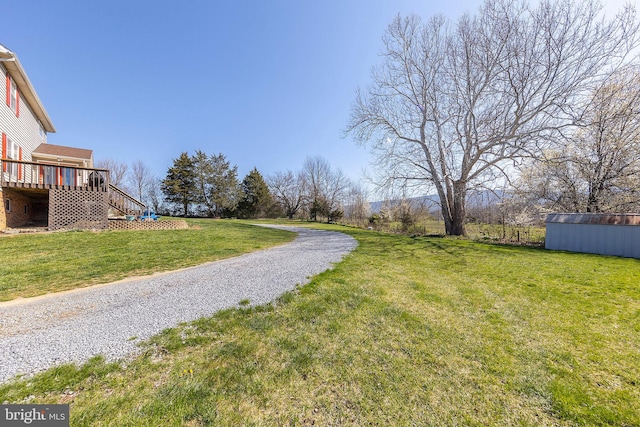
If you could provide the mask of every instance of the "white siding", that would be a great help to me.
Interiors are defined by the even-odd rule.
[[[46,143],[47,139],[46,131],[42,130],[42,137],[40,134],[40,125],[24,97],[20,93],[19,118],[15,113],[6,103],[6,83],[5,85],[7,71],[0,63],[0,132],[6,133],[7,137],[19,145],[23,151],[23,160],[28,161],[32,161],[31,152],[41,143]]]

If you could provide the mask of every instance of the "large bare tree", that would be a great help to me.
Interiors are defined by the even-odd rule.
[[[289,170],[285,172],[277,172],[267,178],[267,183],[271,191],[289,219],[293,219],[302,206],[303,200],[303,192],[305,187],[303,174],[301,172],[295,173]]]
[[[640,68],[630,67],[621,70],[614,74],[595,90],[576,129],[565,138],[556,150],[546,151],[542,157],[525,166],[518,185],[519,193],[530,200],[539,201],[551,209],[572,212],[616,212],[637,210],[640,206]]]
[[[306,158],[301,172],[303,176],[304,184],[303,199],[312,220],[317,221],[318,214],[326,217],[328,222],[336,219],[336,216],[342,216],[342,202],[348,188],[351,184],[349,180],[340,169],[333,169],[325,158],[318,156]]]
[[[359,183],[352,183],[348,188],[346,193],[345,210],[345,216],[350,220],[362,224],[367,220],[371,212],[371,206],[368,198],[367,189]]]
[[[132,163],[129,175],[128,176],[128,182],[131,190],[136,198],[141,201],[148,204],[150,201],[148,195],[150,187],[155,178],[149,168],[140,160],[137,160]]]
[[[127,163],[121,162],[112,158],[106,158],[96,162],[96,167],[103,169],[108,169],[109,173],[110,183],[118,187],[122,188],[126,191],[129,191],[127,187],[128,176],[129,172],[129,167]]]
[[[147,192],[149,200],[149,205],[154,212],[163,214],[167,211],[163,205],[163,198],[161,189],[162,187],[162,180],[159,178],[154,176],[149,182],[147,188]]]
[[[640,72],[638,68],[623,70],[597,90],[587,110],[585,127],[574,135],[575,150],[578,154],[574,160],[579,164],[580,170],[585,172],[585,177],[588,184],[587,212],[616,211],[637,208],[640,200]]]
[[[521,158],[538,152],[566,128],[573,125],[582,108],[584,97],[611,69],[624,63],[627,55],[638,43],[638,24],[634,8],[629,5],[613,19],[602,18],[600,5],[594,1],[541,1],[534,6],[518,0],[486,0],[475,15],[464,15],[453,24],[440,15],[423,22],[417,15],[394,19],[384,36],[383,63],[372,71],[372,85],[366,90],[358,90],[347,131],[360,143],[369,144],[388,180],[420,181],[437,192],[447,235],[464,235],[467,193],[472,189],[508,175],[513,164]]]

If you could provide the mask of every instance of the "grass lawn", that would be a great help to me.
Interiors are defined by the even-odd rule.
[[[291,232],[255,227],[239,222],[188,219],[189,229],[181,230],[91,232],[87,231],[39,234],[26,234],[0,237],[0,302],[21,297],[29,297],[51,292],[56,292],[99,283],[106,283],[132,276],[172,270],[230,257],[290,241],[296,236]]]
[[[98,357],[82,367],[65,366],[0,387],[0,402],[71,403],[71,425],[367,425],[561,425],[640,425],[640,260],[556,252],[444,238],[415,238],[327,226],[354,235],[361,245],[334,269],[315,277],[310,284],[270,305],[226,310],[213,317],[167,330],[146,344],[144,354],[128,362],[106,363]]]
[[[468,238],[476,240],[491,241],[505,241],[515,243],[525,243],[538,246],[544,246],[546,230],[544,226],[520,226],[492,224],[466,223],[465,227]],[[414,225],[404,229],[402,223],[398,221],[385,223],[375,226],[380,230],[410,235],[427,235],[431,236],[444,235],[445,231],[444,222],[431,219],[418,219]]]

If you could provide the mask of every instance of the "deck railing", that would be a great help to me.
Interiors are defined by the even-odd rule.
[[[0,186],[5,187],[40,189],[48,189],[59,188],[76,190],[108,192],[108,202],[111,207],[125,215],[143,215],[146,205],[116,186],[112,185],[109,181],[109,170],[105,169],[76,167],[7,159],[0,159]]]
[[[142,215],[146,208],[146,205],[116,186],[109,184],[109,205],[115,209],[126,215],[131,215],[138,216]]]
[[[64,165],[57,165],[9,159],[0,159],[0,184],[4,187],[39,188],[78,188],[89,189],[97,191],[108,191],[109,185],[109,171],[105,169],[93,168],[87,168]]]

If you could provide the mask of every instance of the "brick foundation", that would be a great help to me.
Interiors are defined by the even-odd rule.
[[[2,206],[0,206],[0,229],[19,227],[30,224],[29,223],[33,221],[31,216],[33,209],[33,205],[31,199],[15,191],[4,188],[0,194],[2,197]],[[6,210],[7,205],[9,205],[10,210]]]
[[[48,189],[48,200],[45,191],[38,195],[32,195],[7,188],[3,188],[0,192],[0,229],[21,227],[37,223],[43,226],[47,224],[49,230],[71,230],[78,229],[101,230],[165,230],[188,229],[188,224],[183,220],[147,221],[109,220],[108,211],[108,192],[86,189]],[[5,206],[10,208],[7,212]]]
[[[164,230],[187,229],[188,226],[185,220],[148,221],[137,221],[115,220],[108,220],[108,226],[109,230]]]
[[[5,204],[4,199],[5,195],[4,191],[0,188],[0,203],[1,201],[0,208],[0,230],[5,229],[7,226],[6,216],[5,209]]]

